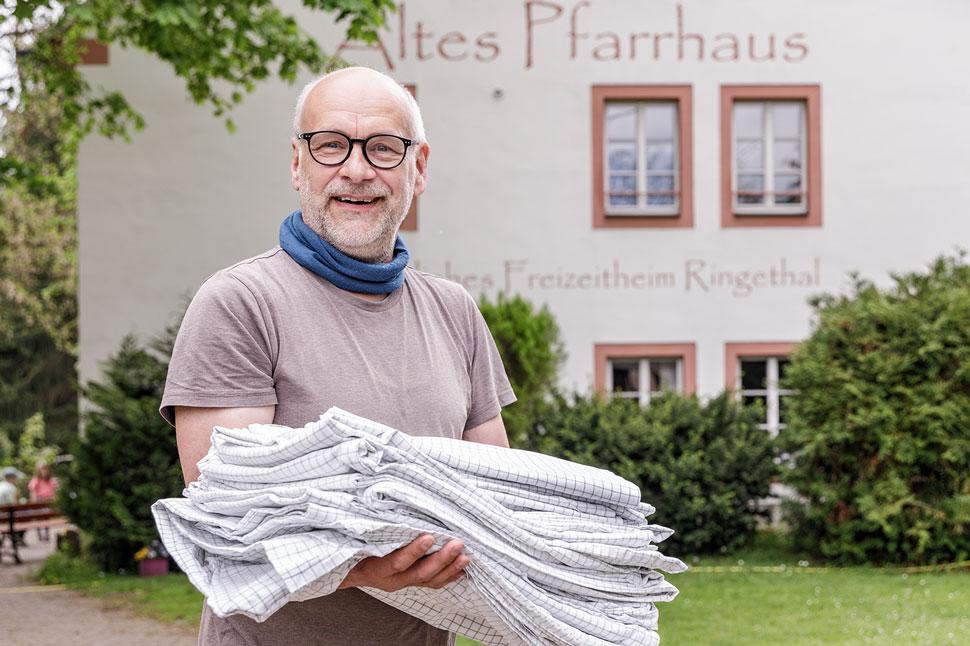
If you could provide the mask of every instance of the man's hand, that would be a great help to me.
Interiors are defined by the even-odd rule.
[[[425,555],[434,543],[433,536],[425,535],[383,557],[371,557],[363,559],[350,572],[337,589],[352,587],[371,587],[390,592],[394,592],[409,586],[417,586],[439,589],[449,584],[464,575],[464,568],[470,559],[460,553],[464,546],[461,541],[451,540],[434,554]]]

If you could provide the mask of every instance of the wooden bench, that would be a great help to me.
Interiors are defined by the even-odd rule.
[[[6,552],[12,555],[16,563],[22,563],[18,550],[17,534],[31,529],[63,527],[69,524],[68,519],[55,509],[49,501],[41,503],[26,503],[0,506],[0,563],[2,563],[5,542],[9,541],[12,548]]]

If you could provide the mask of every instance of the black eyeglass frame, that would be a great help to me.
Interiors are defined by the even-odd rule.
[[[353,149],[355,143],[359,143],[365,159],[372,167],[383,170],[390,170],[399,166],[406,158],[410,146],[415,143],[413,140],[396,135],[384,133],[376,133],[364,139],[350,137],[344,133],[338,131],[324,130],[305,132],[296,135],[298,139],[306,140],[308,151],[311,157],[315,162],[325,166],[339,166],[345,163],[352,153]],[[341,161],[337,162],[327,163],[319,161],[313,154],[312,150],[309,145],[311,139],[315,134],[327,133],[340,135],[346,138],[350,143],[346,155]],[[400,161],[396,164],[392,166],[380,166],[374,163],[369,157],[367,153],[367,142],[378,137],[391,137],[399,140],[403,143],[405,148]]]

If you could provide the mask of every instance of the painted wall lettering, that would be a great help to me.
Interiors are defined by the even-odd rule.
[[[604,21],[597,11],[598,6],[605,6],[605,0],[579,0],[570,3],[547,0],[522,0],[522,31],[513,38],[484,23],[479,30],[458,29],[447,23],[448,17],[436,15],[432,19],[411,15],[406,2],[399,3],[396,21],[392,21],[373,44],[345,40],[337,48],[337,56],[349,51],[375,53],[391,72],[398,63],[405,61],[443,61],[451,63],[489,63],[501,58],[504,43],[520,44],[524,69],[529,70],[544,63],[555,63],[555,59],[575,61],[623,62],[663,61],[668,62],[713,62],[800,63],[808,57],[810,50],[806,33],[799,31],[788,33],[754,33],[734,30],[706,33],[691,28],[688,3],[676,3],[672,17],[669,13],[637,23],[636,19],[618,29]],[[387,46],[396,42],[397,48]]]
[[[588,25],[593,24],[602,27],[596,16],[592,0],[582,0],[569,5],[543,0],[526,0],[524,4],[525,14],[525,68],[530,69],[539,62],[534,54],[539,39],[547,39],[551,42],[561,42],[564,35],[569,47],[562,52],[569,60],[588,59],[599,61],[637,61],[648,57],[655,61],[729,62],[734,61],[768,62],[777,61],[796,63],[805,59],[809,52],[805,34],[800,32],[785,35],[723,32],[712,37],[689,29],[685,6],[677,3],[673,23],[669,28],[644,31],[638,29],[610,30],[597,30],[594,36]],[[651,26],[666,26],[658,21]]]
[[[737,298],[745,298],[763,290],[794,289],[816,289],[822,286],[822,267],[820,258],[798,262],[782,257],[776,262],[754,267],[726,267],[704,259],[690,258],[683,261],[680,271],[672,269],[657,269],[653,267],[630,267],[616,258],[608,266],[574,267],[559,265],[552,267],[535,266],[529,259],[504,259],[498,272],[461,272],[449,258],[442,267],[426,266],[418,260],[413,264],[416,268],[438,274],[462,285],[470,291],[482,293],[497,289],[510,293],[528,293],[550,291],[603,291],[626,290],[667,292],[680,291],[698,295],[725,292]]]

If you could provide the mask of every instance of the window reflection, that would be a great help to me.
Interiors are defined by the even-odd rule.
[[[734,102],[732,110],[733,190],[735,207],[755,207],[754,213],[767,211],[776,206],[787,206],[792,214],[804,212],[805,198],[805,101],[757,101],[743,100]]]
[[[606,178],[610,187],[605,200],[607,206],[637,208],[646,211],[659,210],[668,215],[679,205],[678,132],[678,105],[676,101],[640,101],[636,102],[607,102],[605,109],[605,126]]]

